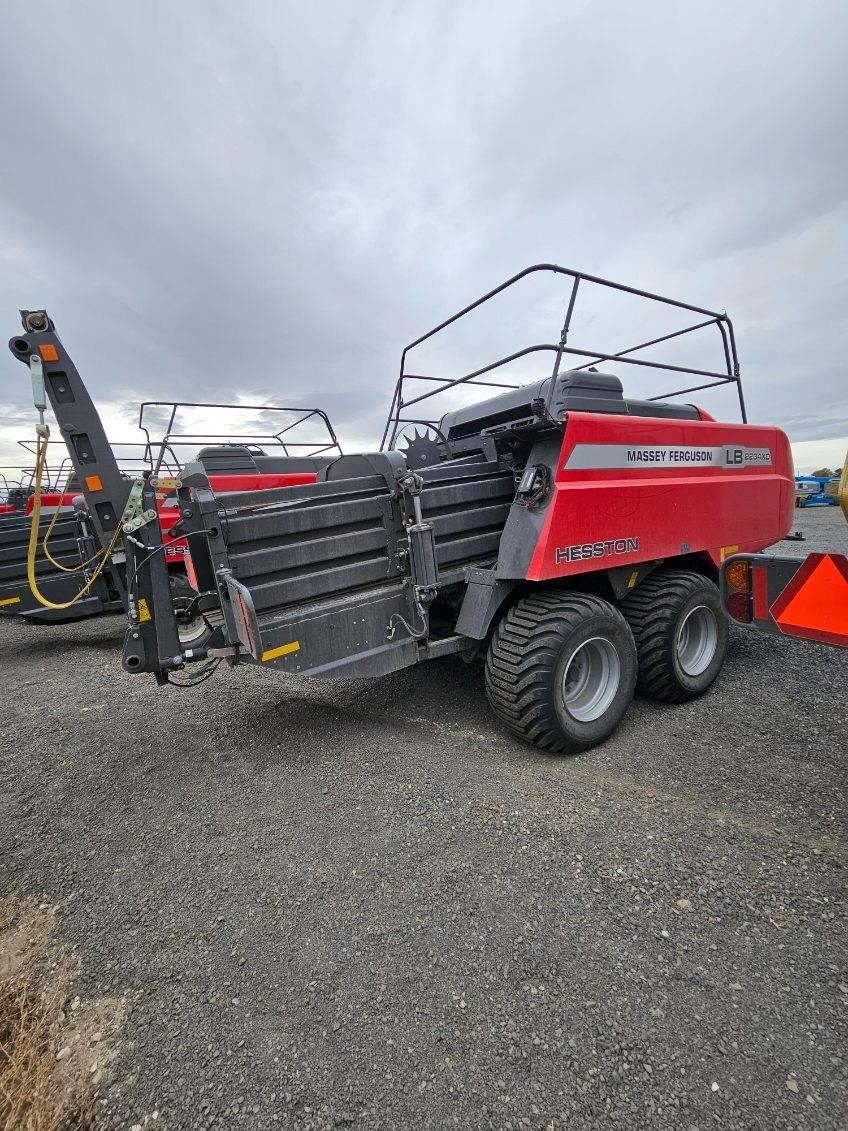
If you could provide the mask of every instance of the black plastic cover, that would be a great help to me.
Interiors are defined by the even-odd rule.
[[[439,429],[449,441],[477,435],[482,432],[543,422],[542,410],[549,405],[550,418],[561,420],[566,413],[575,411],[697,420],[701,417],[693,405],[625,399],[620,379],[612,374],[588,370],[569,370],[558,375],[555,388],[551,397],[551,378],[543,379],[444,415]]]

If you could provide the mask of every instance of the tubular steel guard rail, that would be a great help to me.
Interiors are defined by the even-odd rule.
[[[172,449],[179,446],[197,447],[205,444],[222,443],[247,447],[269,443],[281,446],[286,457],[291,454],[290,449],[310,449],[295,453],[305,458],[312,458],[332,451],[341,456],[342,450],[328,416],[322,409],[271,405],[224,404],[204,402],[174,402],[153,401],[140,403],[138,426],[145,434],[148,445],[159,447],[160,453],[153,470],[157,475],[167,449],[179,466],[179,459]],[[199,409],[207,409],[284,413],[293,414],[297,418],[276,432],[264,433],[250,433],[235,437],[224,432],[182,433],[173,431],[179,409]],[[314,418],[321,422],[327,434],[326,443],[282,438]],[[144,422],[145,410],[165,408],[170,410],[168,422],[161,440],[152,443],[148,426]]]
[[[726,384],[735,384],[743,423],[747,420],[734,333],[731,321],[725,313],[714,311],[557,265],[543,263],[527,267],[449,317],[407,345],[402,352],[399,373],[381,443],[381,451],[390,448],[407,425],[424,425],[438,432],[438,420],[404,417],[403,412],[411,406],[465,384],[512,390],[521,386],[512,383],[476,380],[518,359],[536,353],[554,353],[555,357],[549,398],[553,394],[562,359],[565,354],[590,359],[577,369],[585,369],[601,361],[612,361],[696,377],[706,377],[708,381],[648,398],[652,400],[662,400]],[[407,357],[411,351],[493,298],[535,273],[551,273],[573,279],[559,343],[531,345],[457,378],[452,378],[406,372]],[[581,282],[624,293],[703,316],[705,320],[614,353],[571,347],[567,343],[579,287]],[[642,350],[703,329],[715,324],[720,336],[725,364],[724,372],[647,360],[629,356]],[[439,386],[406,398],[405,382],[433,382]]]
[[[61,461],[55,475],[51,471],[48,465],[45,461],[42,477],[42,490],[52,491],[58,490],[63,473],[70,462],[69,457],[65,456]],[[34,486],[35,466],[30,467],[21,465],[18,469],[20,473],[19,486],[26,487],[31,490]],[[15,443],[35,460],[37,453],[36,441],[27,439],[19,439]],[[7,469],[11,469],[11,465],[7,465]]]
[[[35,467],[21,464],[0,465],[0,476],[9,488],[32,490],[34,486]],[[62,475],[70,461],[67,456],[61,461],[55,475],[45,463],[42,473],[42,490],[47,491],[58,490],[62,479]],[[29,454],[36,456],[34,441],[19,440],[15,442]],[[5,472],[16,476],[10,485]]]
[[[153,472],[154,466],[161,467],[164,462],[165,471],[174,476],[178,475],[181,468],[179,461],[173,452],[168,453],[171,458],[165,459],[166,453],[159,444],[150,441],[149,436],[146,441],[110,441],[110,446],[117,462],[120,472],[131,479],[139,478],[146,471]],[[69,456],[64,456],[55,475],[49,474],[48,489],[59,490],[64,487],[73,462]],[[34,455],[36,451],[36,442],[32,440],[19,440],[18,444],[28,452]],[[154,452],[159,448],[159,456],[155,457]]]
[[[0,477],[8,489],[29,489],[32,485],[35,473],[34,468],[26,467],[14,464],[9,464],[0,466]],[[44,489],[49,489],[49,485],[46,485]],[[8,478],[6,473],[11,476],[11,480]]]

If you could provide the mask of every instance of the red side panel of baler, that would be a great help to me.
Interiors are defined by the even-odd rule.
[[[760,550],[780,540],[791,529],[794,512],[794,473],[788,439],[780,429],[750,425],[571,412],[568,417],[556,473],[554,491],[527,576],[538,581],[691,553],[707,554],[717,564],[730,553]]]
[[[81,493],[77,490],[62,492],[42,492],[41,497],[41,507],[42,511],[50,510],[60,506],[70,508],[74,499]],[[34,496],[30,495],[26,502],[24,510],[24,516],[28,516],[32,513],[34,505]]]
[[[213,474],[209,478],[211,488],[218,494],[245,491],[261,490],[271,488],[296,486],[310,484],[316,482],[318,475],[314,472],[269,473],[226,475]]]

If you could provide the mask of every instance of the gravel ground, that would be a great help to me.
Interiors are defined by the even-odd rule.
[[[59,906],[59,934],[80,956],[79,995],[130,1003],[102,1110],[113,1125],[160,1127],[479,1127],[838,1128],[848,1124],[848,972],[846,968],[846,761],[848,653],[734,629],[726,671],[706,698],[674,709],[637,701],[619,733],[602,748],[571,760],[541,756],[501,731],[485,707],[481,676],[452,659],[366,683],[299,681],[252,669],[220,674],[193,693],[165,689],[117,668],[122,618],[105,618],[56,628],[0,622],[0,660],[7,705],[0,724],[0,886]],[[798,512],[809,541],[780,548],[799,555],[822,545],[848,550],[848,529],[833,510]]]

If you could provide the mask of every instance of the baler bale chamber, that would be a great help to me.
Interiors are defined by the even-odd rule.
[[[103,569],[89,590],[72,603],[70,611],[45,607],[35,600],[26,581],[32,518],[28,515],[15,515],[0,525],[0,614],[20,614],[33,621],[46,623],[80,618],[106,611],[120,611],[123,607],[122,590],[113,567]],[[86,514],[72,503],[65,505],[60,494],[39,517],[36,535],[37,549],[33,563],[33,571],[39,591],[48,593],[55,603],[69,603],[90,576],[92,563],[98,560],[99,542]]]
[[[454,628],[465,589],[468,566],[494,561],[514,495],[514,474],[494,461],[472,457],[410,472],[399,452],[342,457],[326,471],[326,480],[306,487],[214,497],[201,471],[189,469],[183,477],[184,511],[195,512],[180,524],[189,537],[195,569],[215,585],[227,625],[227,635],[253,660],[303,674],[382,675],[417,661],[420,654],[437,655],[457,650],[465,643]],[[157,659],[145,650],[143,623],[136,638],[129,634],[123,664],[130,670],[148,669]]]

